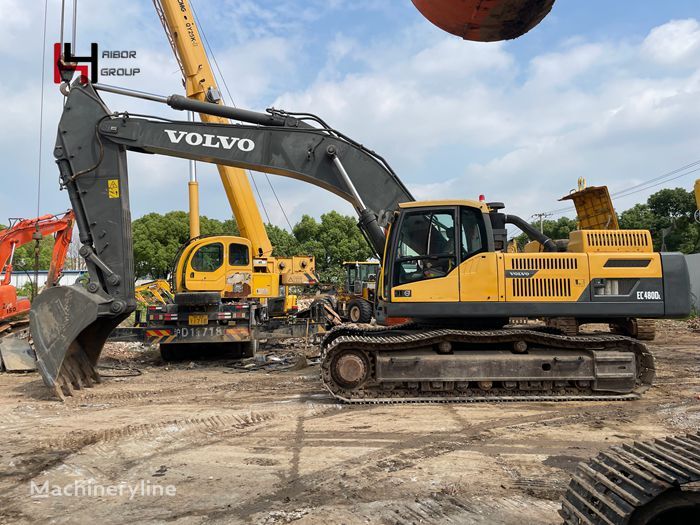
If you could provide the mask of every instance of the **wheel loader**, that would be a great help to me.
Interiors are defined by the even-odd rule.
[[[638,396],[654,379],[654,359],[646,346],[635,338],[614,334],[567,336],[552,329],[504,328],[510,318],[570,318],[580,322],[621,323],[627,320],[684,317],[690,312],[689,276],[683,254],[654,252],[648,230],[580,230],[571,233],[567,243],[555,243],[518,216],[505,213],[503,203],[463,199],[417,202],[384,158],[308,113],[297,114],[276,110],[261,113],[173,96],[165,97],[77,81],[71,86],[60,121],[55,152],[61,180],[71,200],[90,277],[88,286],[54,287],[38,296],[30,315],[39,368],[45,382],[60,397],[100,379],[94,369],[108,333],[135,309],[127,160],[127,152],[165,155],[251,169],[309,182],[351,202],[359,216],[358,224],[382,263],[377,285],[375,312],[379,327],[338,327],[329,332],[322,343],[321,380],[334,397],[350,402],[606,399],[629,399]],[[100,90],[154,101],[178,109],[227,117],[242,124],[193,123],[110,111],[98,94]],[[539,253],[508,253],[506,225],[513,225],[542,246]]]
[[[337,304],[336,309],[341,317],[353,323],[369,323],[374,316],[374,307],[376,291],[376,283],[380,270],[379,262],[367,261],[351,261],[343,263],[346,279],[337,296]]]

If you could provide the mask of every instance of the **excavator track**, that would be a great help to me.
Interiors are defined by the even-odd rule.
[[[563,498],[560,513],[566,525],[647,525],[657,523],[691,523],[700,511],[700,487],[691,488],[700,480],[700,431],[690,434],[616,446],[599,454],[594,460],[579,465]]]
[[[324,385],[335,398],[350,403],[525,401],[616,400],[637,399],[651,384],[655,375],[654,358],[645,345],[629,337],[608,334],[570,336],[560,335],[548,329],[520,329],[472,330],[431,327],[409,323],[390,327],[341,326],[330,331],[321,344],[321,378]]]

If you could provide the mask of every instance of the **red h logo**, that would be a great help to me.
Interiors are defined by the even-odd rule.
[[[88,65],[77,65],[81,63],[90,63],[90,81],[95,84],[98,80],[98,47],[97,43],[91,43],[91,56],[72,56],[71,43],[65,43],[63,53],[61,53],[61,43],[54,43],[54,83],[70,82],[76,72],[80,73],[80,83],[87,83],[88,79]]]

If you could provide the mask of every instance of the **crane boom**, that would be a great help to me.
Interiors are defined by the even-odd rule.
[[[210,65],[192,12],[188,0],[154,0],[154,4],[183,75],[187,97],[199,101],[220,104],[221,100],[213,72]],[[254,255],[268,257],[272,255],[272,246],[256,203],[249,179],[244,169],[230,166],[217,165],[223,186],[240,231],[241,236],[251,240]],[[199,113],[200,118],[204,123],[229,124],[228,118],[203,113]]]

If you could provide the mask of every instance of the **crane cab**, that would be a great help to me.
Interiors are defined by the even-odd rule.
[[[245,238],[233,236],[212,236],[197,239],[185,245],[177,259],[175,271],[175,288],[177,293],[184,292],[211,292],[220,291],[222,299],[240,299],[255,296],[254,276],[254,261],[251,255],[252,251],[251,242]],[[270,291],[277,294],[277,288],[271,291],[267,285],[264,295],[271,295]]]

